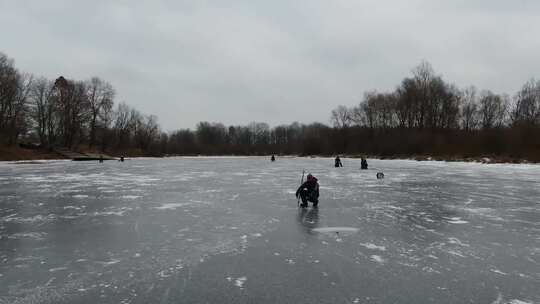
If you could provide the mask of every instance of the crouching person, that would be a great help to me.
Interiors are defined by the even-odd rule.
[[[319,186],[317,178],[308,173],[306,182],[305,182],[297,189],[296,193],[296,197],[300,197],[302,201],[301,207],[308,207],[308,202],[312,202],[314,207],[318,206],[319,191]]]

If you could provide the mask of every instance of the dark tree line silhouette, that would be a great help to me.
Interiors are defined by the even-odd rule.
[[[155,116],[143,114],[124,103],[115,104],[115,91],[111,84],[97,77],[82,81],[67,79],[61,76],[54,80],[37,77],[17,70],[12,60],[0,52],[0,144],[36,143],[45,148],[59,147],[96,149],[113,154],[160,155],[207,155],[230,154],[240,155],[291,154],[309,155],[364,154],[383,156],[405,156],[426,155],[447,157],[466,157],[495,156],[540,161],[540,81],[530,80],[513,96],[469,87],[461,89],[445,81],[442,76],[436,74],[429,63],[423,62],[391,92],[372,91],[365,93],[362,101],[356,107],[338,106],[330,114],[331,127],[320,122],[307,125],[296,122],[272,127],[262,122],[253,122],[247,125],[227,126],[221,123],[200,122],[194,130],[184,129],[166,133],[162,131]]]

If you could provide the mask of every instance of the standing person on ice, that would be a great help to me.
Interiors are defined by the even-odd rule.
[[[366,170],[368,169],[368,165],[367,161],[363,156],[361,159],[361,169]]]
[[[343,167],[342,163],[339,156],[338,155],[335,159],[335,167]]]
[[[305,182],[297,189],[296,193],[296,197],[300,196],[302,202],[301,207],[308,207],[308,201],[313,202],[313,207],[317,207],[318,203],[319,193],[319,187],[318,180],[312,174],[308,174],[306,182]]]

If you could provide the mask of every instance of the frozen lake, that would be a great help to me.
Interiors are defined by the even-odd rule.
[[[195,158],[139,159],[105,163],[60,161],[37,164],[0,163],[0,303],[496,303],[540,303],[540,165],[489,165],[462,163],[369,160],[370,170],[360,170],[360,160],[342,159],[344,168],[334,168],[332,158],[280,158],[274,163],[263,157],[243,158]],[[319,179],[321,188],[320,208],[299,209],[294,194],[304,168]],[[385,180],[376,180],[377,171],[385,172]]]

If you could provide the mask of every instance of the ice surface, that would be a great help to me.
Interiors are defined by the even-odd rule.
[[[135,159],[124,162],[76,162],[0,163],[0,303],[368,303],[478,303],[517,304],[540,303],[540,166],[522,165],[368,160],[371,170],[360,170],[360,161],[342,158],[345,168],[334,168],[331,158],[279,158],[274,164],[264,157],[166,158]],[[294,195],[303,170],[314,174],[321,182],[320,208],[298,208]],[[376,180],[376,172],[385,172],[385,180]]]
[[[323,227],[319,228],[314,228],[313,231],[323,233],[338,233],[342,232],[349,233],[354,233],[358,232],[359,229],[358,228],[350,227]],[[315,223],[313,220],[311,223]]]

